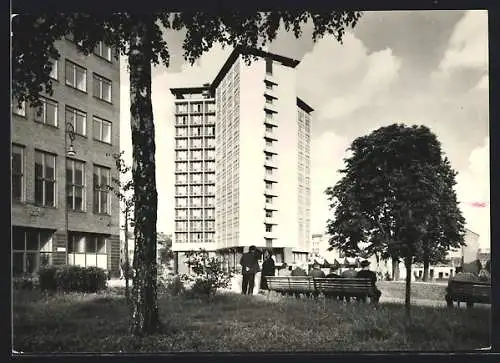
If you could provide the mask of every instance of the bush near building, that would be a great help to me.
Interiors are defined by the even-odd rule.
[[[45,291],[79,292],[91,293],[100,291],[106,288],[107,275],[103,269],[96,267],[64,266],[50,266],[40,270],[39,275],[40,290]]]

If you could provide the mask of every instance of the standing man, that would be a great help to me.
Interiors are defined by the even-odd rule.
[[[248,294],[252,296],[255,282],[255,274],[260,271],[260,267],[258,262],[257,251],[256,247],[253,245],[249,247],[249,251],[243,254],[240,260],[240,264],[242,267],[242,294]]]

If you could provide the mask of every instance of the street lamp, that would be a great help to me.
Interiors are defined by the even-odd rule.
[[[72,123],[66,122],[65,127],[65,164],[64,168],[65,172],[65,177],[64,181],[65,185],[64,187],[65,193],[65,221],[66,243],[66,264],[69,264],[69,221],[68,194],[68,190],[67,175],[68,177],[67,169],[67,165],[68,157],[73,157],[76,153],[73,144],[75,138],[75,134],[74,127]],[[68,136],[70,140],[70,144],[68,147]]]

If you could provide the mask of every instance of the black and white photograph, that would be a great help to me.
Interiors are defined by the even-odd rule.
[[[79,353],[218,353],[465,352],[492,351],[492,327],[490,181],[489,40],[487,10],[338,10],[208,11],[164,9],[147,12],[11,12],[11,115],[10,126],[12,355]]]

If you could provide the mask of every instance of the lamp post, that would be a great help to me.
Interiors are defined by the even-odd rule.
[[[64,185],[65,195],[65,222],[66,244],[66,260],[65,264],[69,264],[69,228],[69,218],[68,195],[68,186],[67,179],[68,175],[67,170],[67,165],[68,157],[73,157],[76,153],[74,149],[73,142],[75,138],[74,125],[66,121],[65,126],[65,163],[64,167],[65,173]],[[68,136],[70,140],[70,144],[68,147]]]

